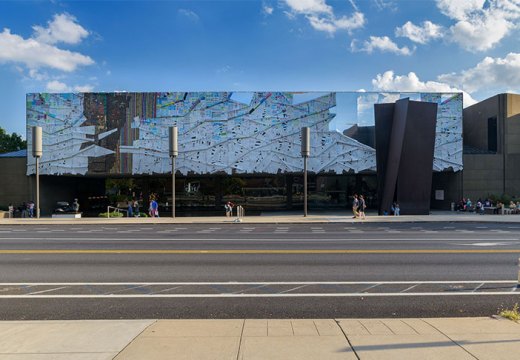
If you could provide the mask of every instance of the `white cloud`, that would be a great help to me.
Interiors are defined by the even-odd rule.
[[[442,26],[437,25],[429,21],[424,21],[421,26],[418,26],[409,21],[401,27],[397,27],[395,31],[395,35],[399,37],[405,37],[416,43],[425,44],[431,40],[441,38],[443,35],[443,30]]]
[[[333,11],[332,7],[326,4],[325,0],[284,0],[287,4],[294,12],[304,14],[327,14],[332,15]]]
[[[57,80],[52,80],[46,84],[46,90],[49,92],[65,92],[69,91],[69,87],[64,83]]]
[[[271,15],[273,13],[274,9],[273,7],[266,4],[263,4],[262,7],[262,12],[266,15]]]
[[[78,44],[81,40],[89,35],[89,32],[79,25],[75,17],[66,13],[62,14],[55,14],[52,21],[48,21],[48,26],[45,28],[37,25],[33,26],[34,33],[33,38],[40,43],[53,44],[60,42],[71,44]]]
[[[462,1],[444,0],[437,0],[437,6],[443,14],[456,21],[449,29],[449,33],[445,37],[449,40],[470,51],[484,51],[489,49],[496,45],[514,29],[517,28],[517,22],[520,18],[520,1],[516,0],[466,0]]]
[[[89,57],[76,52],[72,52],[68,50],[63,50],[49,44],[40,42],[34,38],[25,39],[18,35],[11,33],[9,29],[4,29],[0,36],[0,63],[22,63],[31,69],[46,67],[68,72],[74,71],[79,66],[84,66],[94,64],[94,61]]]
[[[92,92],[94,88],[94,86],[89,84],[81,85],[76,85],[72,87],[64,83],[57,80],[51,80],[53,81],[49,81],[46,85],[46,90],[49,92],[57,93],[70,92],[72,91],[77,92]]]
[[[77,92],[91,92],[94,90],[94,86],[89,84],[84,84],[86,85],[75,85],[73,88],[74,91]]]
[[[42,73],[40,72],[36,69],[30,69],[29,72],[29,77],[32,79],[39,81],[43,81],[48,79],[48,75],[46,73]]]
[[[445,15],[453,19],[460,20],[466,20],[469,14],[479,11],[482,9],[486,1],[487,0],[464,0],[460,1],[448,0],[437,0],[437,6],[441,11]]]
[[[347,16],[337,17],[334,13],[333,8],[327,4],[325,0],[284,0],[291,10],[290,12],[285,12],[288,17],[292,19],[297,15],[304,15],[307,19],[312,27],[317,30],[326,32],[332,36],[336,31],[341,30],[352,31],[363,27],[365,23],[365,19],[364,14],[358,11],[355,4],[352,0],[351,3],[355,11],[351,16]]]
[[[410,50],[408,47],[404,46],[400,49],[390,38],[386,36],[380,37],[374,36],[370,36],[370,40],[364,41],[360,48],[355,40],[351,42],[351,50],[354,52],[366,52],[370,54],[376,50],[383,52],[388,52],[407,56],[412,54],[415,49]]]
[[[437,78],[442,81],[455,84],[470,92],[482,90],[493,90],[501,92],[507,89],[513,89],[520,90],[520,53],[509,53],[505,58],[496,58],[486,57],[474,67],[460,72],[461,73],[443,74]]]
[[[392,0],[373,0],[373,3],[378,10],[381,11],[389,10],[390,11],[396,11],[397,9],[397,4]]]
[[[387,91],[410,92],[462,92],[464,105],[465,107],[477,103],[470,94],[446,83],[433,81],[428,81],[424,82],[419,79],[417,75],[413,72],[408,73],[408,75],[395,75],[393,71],[390,70],[376,76],[376,78],[372,80],[372,84],[375,91]]]
[[[194,22],[198,22],[200,19],[198,15],[194,11],[187,9],[179,9],[178,12],[181,15],[189,19]]]

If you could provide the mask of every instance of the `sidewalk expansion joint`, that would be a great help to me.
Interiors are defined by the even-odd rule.
[[[238,348],[237,354],[237,358],[235,359],[239,360],[240,359],[240,355],[241,347],[243,339],[243,335],[245,326],[246,319],[244,319],[242,323],[242,327],[240,337]]]
[[[356,350],[352,344],[350,340],[347,335],[343,329],[340,325],[338,320],[334,319],[334,320],[336,324],[339,328],[343,334],[345,338],[351,349],[356,357],[357,360],[361,360]]]
[[[155,319],[138,334],[127,343],[117,354],[113,359],[115,359],[121,354],[140,336],[150,327],[159,321],[156,319]]]
[[[441,334],[451,341],[452,343],[456,345],[472,357],[477,360],[479,360],[478,358],[465,348],[457,342],[455,341],[449,336],[443,332],[438,328],[432,324],[423,319],[420,320],[424,322],[427,324],[432,327],[436,330]]]

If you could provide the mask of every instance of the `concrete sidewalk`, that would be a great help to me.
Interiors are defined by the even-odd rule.
[[[251,224],[316,223],[399,223],[422,222],[452,222],[507,223],[520,223],[520,215],[482,215],[443,211],[434,212],[430,215],[386,216],[379,216],[374,213],[368,213],[366,220],[352,219],[352,213],[348,211],[311,214],[306,217],[298,213],[288,213],[284,212],[276,213],[265,213],[260,216],[245,216],[240,223]],[[40,219],[30,218],[0,219],[0,225],[12,225],[35,224],[41,225],[90,224],[94,225],[107,224],[216,224],[235,223],[236,217],[229,218],[222,216],[214,217],[178,217],[174,219],[170,217],[150,218],[109,218],[54,219],[44,217]]]
[[[0,359],[68,359],[72,360],[95,359],[177,359],[240,359],[244,360],[259,359],[332,359],[491,359],[520,359],[520,324],[505,319],[485,318],[430,318],[426,319],[365,319],[283,320],[98,320],[72,321],[10,321],[0,322]]]

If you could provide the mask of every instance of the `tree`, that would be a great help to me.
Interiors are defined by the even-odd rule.
[[[27,141],[23,140],[21,136],[16,133],[8,134],[4,129],[0,127],[0,153],[4,153],[16,151],[28,148],[27,147]]]

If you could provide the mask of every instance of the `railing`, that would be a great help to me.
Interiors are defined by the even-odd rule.
[[[244,206],[238,205],[236,209],[237,215],[236,220],[235,218],[234,222],[242,222],[243,218],[245,215],[245,211],[243,207]]]
[[[112,212],[118,213],[122,212],[126,212],[128,218],[128,210],[123,209],[111,206],[107,206],[107,218],[110,218],[110,209],[114,209],[114,211]]]

